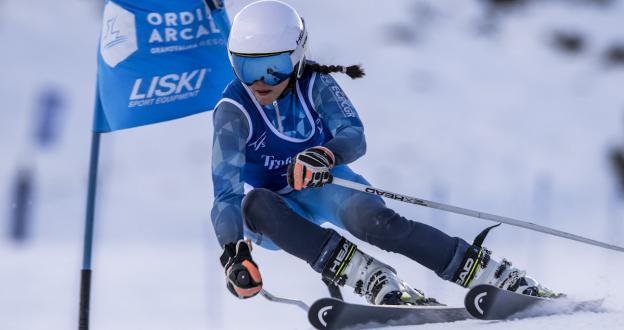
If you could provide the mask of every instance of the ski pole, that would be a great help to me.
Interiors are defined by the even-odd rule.
[[[299,307],[305,311],[307,312],[309,310],[309,306],[302,301],[300,300],[290,299],[286,298],[278,297],[272,294],[264,289],[262,289],[260,293],[263,297],[270,301],[274,302],[287,304],[292,305]]]
[[[383,197],[390,199],[454,213],[487,220],[503,223],[510,225],[540,232],[547,234],[564,238],[620,252],[624,252],[624,247],[617,246],[551,228],[524,221],[468,209],[408,196],[369,186],[351,181],[333,177],[330,182],[333,184],[370,194]]]

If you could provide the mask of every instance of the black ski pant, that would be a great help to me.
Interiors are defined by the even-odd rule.
[[[311,188],[280,195],[272,191],[260,188],[254,189],[247,193],[243,201],[242,208],[247,234],[256,240],[260,245],[270,248],[279,248],[309,263],[316,271],[321,272],[341,237],[334,231],[320,226],[321,222],[330,222],[346,230],[357,238],[387,251],[401,254],[436,272],[442,278],[450,280],[458,268],[467,249],[470,245],[462,239],[450,236],[431,226],[404,218],[386,206],[380,197],[329,184],[319,188]],[[338,166],[333,172],[335,176],[367,184],[366,180],[353,172],[346,166]]]

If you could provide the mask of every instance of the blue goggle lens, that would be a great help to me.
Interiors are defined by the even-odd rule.
[[[274,86],[284,81],[289,78],[293,71],[294,67],[288,52],[266,56],[247,56],[236,54],[231,54],[233,67],[238,78],[247,85],[249,85],[258,80],[262,80],[269,85]]]

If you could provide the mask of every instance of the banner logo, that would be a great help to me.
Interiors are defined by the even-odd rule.
[[[151,12],[146,17],[147,27],[150,31],[147,43],[152,54],[183,51],[205,46],[225,46],[226,40],[222,35],[222,31],[216,23],[209,8],[202,4],[201,6],[191,10],[175,12]]]
[[[111,1],[109,1],[105,7],[100,44],[100,50],[103,61],[109,66],[113,68],[126,59],[138,49],[137,44],[136,32],[135,15]]]
[[[171,0],[105,0],[101,32],[99,36],[97,91],[93,132],[108,132],[176,119],[211,110],[221,97],[221,92],[235,76],[229,65],[226,43],[230,28],[229,20],[225,9],[216,7],[218,1],[190,0],[177,1]]]
[[[135,80],[129,100],[128,108],[134,107],[151,106],[157,104],[164,104],[196,97],[200,92],[206,73],[209,69],[204,68],[178,74],[176,73],[167,74],[162,76],[154,76],[146,82],[141,78]]]

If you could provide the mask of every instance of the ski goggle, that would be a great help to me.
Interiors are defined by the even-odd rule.
[[[284,81],[290,77],[294,69],[294,65],[290,56],[290,52],[284,52],[279,54],[258,56],[254,55],[243,55],[234,53],[230,53],[231,60],[235,73],[240,80],[247,85],[252,85],[255,81],[260,80],[264,81],[268,85],[274,86]]]

